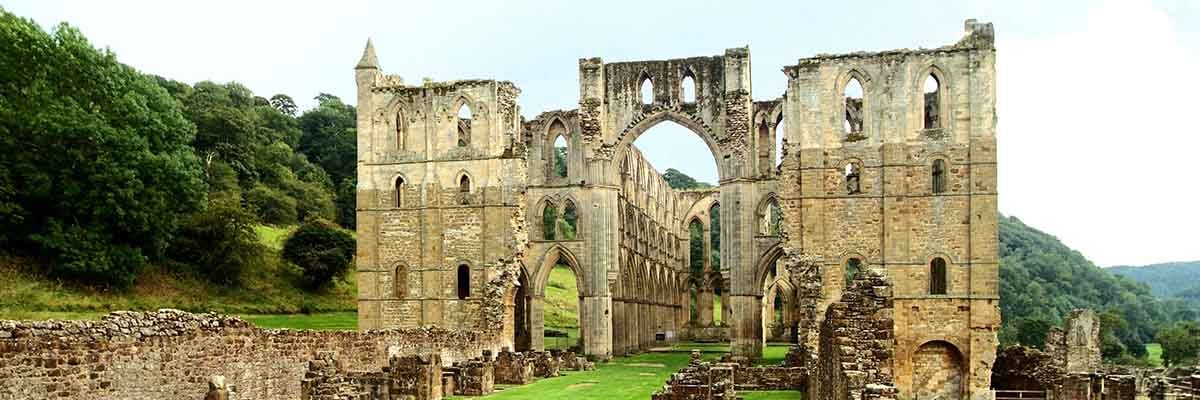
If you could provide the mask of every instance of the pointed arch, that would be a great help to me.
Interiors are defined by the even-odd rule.
[[[569,162],[572,148],[569,131],[564,121],[556,115],[548,125],[546,133],[547,140],[543,151],[546,161],[548,178],[567,178],[569,170]]]
[[[689,68],[685,68],[682,74],[682,78],[680,86],[680,92],[682,103],[687,104],[692,104],[697,103],[698,95],[698,89],[696,80],[693,71]]]
[[[402,174],[398,174],[393,180],[393,192],[394,200],[393,204],[394,208],[400,208],[404,207],[404,201],[406,186],[405,188],[406,180]]]
[[[948,77],[942,68],[935,64],[931,64],[915,77],[912,85],[916,100],[914,104],[918,105],[921,118],[920,127],[925,130],[946,128],[949,121],[949,92]]]
[[[846,73],[837,92],[842,95],[841,107],[842,121],[842,135],[844,141],[855,141],[866,137],[866,129],[869,125],[870,106],[869,85],[870,81],[861,70],[853,69]]]
[[[469,173],[464,170],[459,173],[456,179],[456,183],[458,187],[458,192],[459,204],[463,205],[467,205],[472,203],[473,192],[475,191],[473,180]]]
[[[581,269],[581,265],[575,254],[569,249],[561,244],[554,244],[543,254],[533,277],[533,295],[540,297],[544,297],[550,274],[555,265],[560,263],[566,266],[575,274],[578,293],[581,297],[588,293],[584,290],[589,286],[584,282],[588,279]]]
[[[562,240],[575,240],[579,234],[578,230],[579,228],[579,212],[575,202],[570,198],[564,199],[563,208]]]
[[[758,228],[758,234],[765,236],[779,236],[782,222],[782,215],[780,206],[778,200],[778,196],[774,193],[769,193],[760,202],[757,208]]]
[[[548,199],[543,199],[540,208],[542,219],[542,238],[549,241],[556,240],[557,236],[557,225],[558,218],[557,205]]]
[[[456,130],[456,142],[458,147],[467,147],[471,145],[472,139],[473,112],[471,108],[471,101],[465,97],[461,97],[457,103],[455,112]]]
[[[656,99],[653,80],[647,71],[643,71],[638,80],[638,104],[645,105],[651,105],[656,103]]]
[[[400,151],[407,149],[407,137],[408,123],[403,107],[396,112],[395,123],[395,150]]]
[[[403,263],[397,263],[394,270],[392,292],[394,298],[403,299],[408,296],[408,267]]]

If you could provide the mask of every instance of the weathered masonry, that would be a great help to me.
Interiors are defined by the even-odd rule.
[[[733,48],[718,56],[608,63],[598,58],[579,59],[579,103],[576,109],[543,112],[530,121],[520,117],[517,86],[502,80],[409,81],[382,72],[370,42],[355,70],[358,89],[358,272],[360,329],[431,325],[453,329],[475,329],[500,320],[498,345],[522,350],[543,348],[543,299],[551,267],[562,264],[573,270],[578,281],[581,334],[586,354],[597,359],[638,351],[677,337],[728,338],[734,356],[757,358],[767,337],[797,341],[817,362],[876,353],[880,379],[890,380],[900,398],[988,399],[998,320],[994,37],[991,25],[968,20],[961,41],[940,48],[813,56],[781,68],[789,83],[783,97],[757,101],[752,97],[749,48]],[[707,145],[718,166],[719,187],[707,192],[674,191],[632,144],[644,131],[665,120],[690,128]],[[833,347],[858,320],[889,324],[874,344]],[[705,232],[705,245],[719,250],[719,259],[691,260],[689,234],[694,227]],[[850,283],[865,270],[887,283]],[[722,297],[721,324],[713,321],[715,296]],[[782,158],[776,160],[776,135],[782,135]],[[821,390],[843,387],[833,378]],[[561,164],[555,143],[566,149]],[[863,291],[842,296],[850,285]],[[883,317],[863,312],[864,303]],[[831,376],[850,373],[834,368]]]

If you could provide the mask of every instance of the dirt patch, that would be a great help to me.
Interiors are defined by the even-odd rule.
[[[595,385],[600,382],[596,381],[581,381],[581,382],[569,385],[565,388],[568,390],[583,388]]]
[[[667,367],[663,364],[659,363],[630,363],[628,364],[624,364],[627,366],[636,367],[659,368],[663,368]]]

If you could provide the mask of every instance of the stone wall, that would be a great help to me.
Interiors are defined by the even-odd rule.
[[[891,286],[879,272],[872,269],[861,269],[855,276],[839,301],[830,306],[821,325],[818,350],[820,355],[809,383],[809,397],[815,399],[862,398],[869,384],[881,387],[893,385],[892,366],[892,354],[895,338],[893,332]],[[953,368],[953,365],[931,365],[938,370]]]
[[[400,329],[362,332],[274,330],[256,328],[237,318],[212,314],[192,314],[175,310],[161,310],[156,312],[115,312],[98,321],[0,321],[0,398],[41,399],[169,399],[198,397],[207,392],[209,376],[223,376],[242,398],[292,400],[300,397],[302,381],[312,360],[322,351],[330,351],[345,368],[360,370],[377,370],[388,365],[389,350],[396,355],[434,354],[447,363],[476,357],[491,346],[488,339],[476,333],[435,328]]]

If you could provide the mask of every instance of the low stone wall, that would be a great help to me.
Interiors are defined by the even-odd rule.
[[[529,357],[522,353],[512,352],[505,347],[497,356],[494,366],[494,371],[495,383],[500,384],[508,384],[523,385],[533,382],[534,374],[534,366]]]
[[[710,363],[701,361],[701,353],[694,351],[688,366],[673,374],[661,390],[652,396],[655,400],[732,399],[736,397],[736,392],[745,391],[785,390],[802,391],[808,386],[808,371],[806,367],[789,365],[769,366],[748,366],[735,362],[726,362]],[[721,359],[728,360],[734,359],[727,354]]]
[[[317,358],[318,352],[331,351],[346,368],[357,370],[378,370],[388,365],[389,349],[393,355],[435,354],[444,362],[468,360],[491,348],[496,340],[472,332],[427,328],[362,332],[278,330],[259,329],[237,318],[212,314],[193,314],[175,310],[162,310],[155,312],[115,312],[98,321],[0,321],[0,399],[168,399],[201,397],[209,390],[209,377],[222,375],[243,399],[298,399],[309,361]]]

